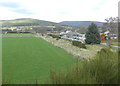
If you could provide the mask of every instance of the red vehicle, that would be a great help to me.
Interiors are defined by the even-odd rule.
[[[101,36],[101,40],[105,40],[105,37],[103,36]]]

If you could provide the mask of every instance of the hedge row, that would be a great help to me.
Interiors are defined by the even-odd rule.
[[[47,35],[54,37],[52,38],[56,38],[60,39],[61,37],[57,35],[49,34]]]
[[[72,41],[72,43],[74,46],[78,46],[77,47],[86,49],[86,48],[85,44],[82,43],[78,41]]]

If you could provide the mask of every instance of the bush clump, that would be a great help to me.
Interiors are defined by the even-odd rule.
[[[100,35],[105,37],[105,34],[103,33]]]
[[[119,83],[118,80],[118,52],[114,52],[109,49],[105,48],[107,49],[102,49],[102,50],[98,52],[96,56],[88,60],[84,60],[80,62],[80,64],[78,63],[70,70],[66,73],[64,72],[59,72],[59,73],[55,71],[51,71],[50,77],[53,84],[104,84],[102,85],[107,84],[117,84]]]
[[[82,43],[78,41],[72,41],[72,43],[73,45],[78,47],[81,48],[87,49],[85,45],[85,44]]]
[[[48,35],[54,38],[59,38],[60,40],[61,37],[57,35],[49,34]]]
[[[56,38],[56,40],[59,40],[59,38]]]

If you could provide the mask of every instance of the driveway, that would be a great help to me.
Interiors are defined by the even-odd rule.
[[[120,46],[110,45],[113,47],[120,48]],[[102,43],[100,44],[107,45],[107,43],[106,43]]]

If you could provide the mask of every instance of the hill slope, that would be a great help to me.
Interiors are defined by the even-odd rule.
[[[98,25],[98,26],[102,26],[103,22],[91,21],[64,21],[59,23],[61,23],[61,24],[73,26],[78,26],[76,27],[83,26],[89,26],[92,22]]]
[[[59,24],[60,23],[56,23],[42,20],[35,19],[29,18],[19,18],[21,19],[9,20],[0,20],[0,24],[1,22],[3,27],[12,26],[38,26],[36,25],[43,26],[50,26]]]

